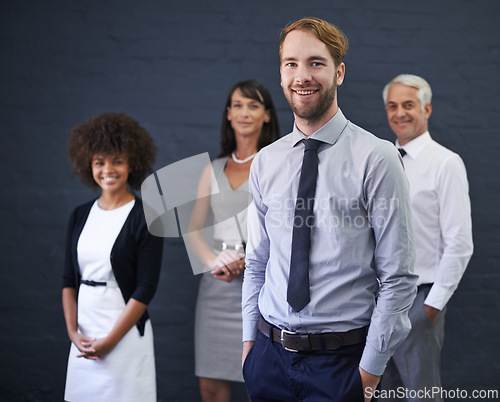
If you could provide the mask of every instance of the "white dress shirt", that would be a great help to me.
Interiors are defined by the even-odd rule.
[[[366,344],[360,364],[366,371],[380,376],[394,350],[405,338],[410,329],[407,313],[415,297],[417,276],[413,274],[414,250],[408,183],[398,152],[392,144],[376,137],[348,121],[339,109],[336,116],[310,137],[324,142],[318,151],[319,165],[314,210],[316,224],[311,231],[310,267],[309,272],[311,302],[298,313],[293,311],[287,302],[287,288],[290,265],[292,233],[296,198],[304,150],[303,139],[308,138],[295,127],[293,132],[261,150],[252,164],[249,184],[253,200],[248,213],[248,240],[243,291],[243,340],[256,340],[260,314],[269,322],[279,327],[303,333],[342,332],[370,325]]]
[[[428,131],[401,147],[396,140],[396,146],[406,151],[403,161],[410,184],[410,192],[416,253],[415,273],[419,275],[418,284],[433,284],[424,304],[442,310],[456,289],[473,252],[471,212],[466,169],[460,156],[439,144],[432,139]]]

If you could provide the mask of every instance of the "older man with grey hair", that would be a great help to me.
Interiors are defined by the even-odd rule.
[[[396,350],[382,379],[381,386],[388,399],[399,400],[407,396],[409,400],[442,400],[441,392],[424,392],[441,390],[440,355],[444,337],[444,319],[447,304],[459,284],[473,251],[471,224],[471,212],[466,171],[464,164],[460,156],[439,144],[432,139],[428,130],[428,120],[432,111],[431,101],[432,93],[427,81],[415,75],[402,74],[390,81],[382,91],[389,124],[397,138],[396,145],[401,154],[410,185],[410,194],[416,250],[415,273],[419,275],[417,296],[409,313],[412,329],[408,337]]]

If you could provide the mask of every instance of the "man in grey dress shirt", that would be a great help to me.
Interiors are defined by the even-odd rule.
[[[253,198],[248,214],[248,240],[243,291],[243,372],[252,401],[279,400],[283,401],[304,400],[368,401],[372,396],[388,361],[396,347],[403,341],[410,329],[408,311],[415,297],[417,277],[413,274],[414,250],[408,184],[399,155],[393,145],[377,138],[346,119],[337,104],[337,86],[342,84],[345,72],[343,58],[347,50],[347,40],[340,30],[327,22],[316,18],[306,18],[289,25],[282,33],[280,45],[281,85],[296,119],[293,132],[260,151],[251,167],[250,188]],[[292,236],[299,179],[304,151],[304,141],[310,138],[322,141],[318,154],[319,161],[309,259],[310,302],[297,313],[287,302]]]
[[[410,184],[410,193],[416,252],[415,272],[419,275],[417,296],[409,314],[412,325],[411,332],[403,344],[397,348],[382,381],[383,391],[394,400],[399,400],[397,389],[408,390],[409,401],[420,401],[419,395],[425,395],[427,400],[442,401],[440,371],[440,355],[444,339],[444,320],[447,304],[457,287],[472,254],[473,249],[471,225],[471,212],[466,171],[460,156],[434,141],[428,131],[428,120],[432,111],[431,101],[432,93],[429,84],[421,77],[404,73],[390,81],[382,91],[389,124],[397,138],[396,144],[403,156],[403,161]],[[436,390],[431,394],[423,394],[427,390]]]

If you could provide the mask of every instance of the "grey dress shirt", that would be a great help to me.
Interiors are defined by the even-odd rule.
[[[288,304],[286,296],[289,272],[294,212],[304,148],[302,140],[308,138],[295,127],[293,132],[261,150],[252,164],[249,183],[253,201],[248,210],[248,240],[243,291],[243,340],[256,340],[260,313],[269,322],[279,327],[303,333],[341,332],[369,325],[367,341],[360,364],[363,369],[375,375],[381,375],[394,350],[406,337],[410,329],[408,313],[416,293],[417,276],[412,273],[415,257],[408,183],[399,155],[393,144],[378,138],[348,121],[339,108],[335,116],[311,137],[326,142],[320,147],[317,186],[314,207],[316,224],[311,230],[310,275],[311,302],[297,314]]]

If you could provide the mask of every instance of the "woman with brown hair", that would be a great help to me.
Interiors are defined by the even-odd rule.
[[[191,219],[191,228],[204,228],[210,214],[214,217],[214,244],[207,244],[201,231],[193,230],[189,233],[188,240],[192,248],[210,272],[206,272],[201,279],[196,309],[195,330],[195,373],[199,378],[201,395],[204,402],[213,401],[221,402],[230,400],[231,390],[231,381],[243,382],[241,367],[241,347],[242,335],[241,298],[242,274],[244,267],[244,250],[246,238],[246,208],[250,201],[248,190],[248,179],[252,160],[260,149],[279,138],[279,128],[276,113],[270,94],[264,86],[255,80],[248,80],[237,83],[230,91],[223,112],[221,135],[221,153],[205,171],[199,184],[198,197]],[[239,228],[234,219],[226,220],[228,210],[242,212],[238,214]],[[203,197],[207,194],[213,194],[220,191],[223,197]],[[211,180],[212,169],[216,182]]]

